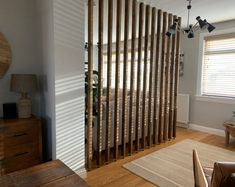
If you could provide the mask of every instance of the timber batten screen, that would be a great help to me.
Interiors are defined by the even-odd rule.
[[[88,63],[89,89],[87,111],[88,111],[87,136],[87,165],[88,169],[103,165],[132,154],[163,142],[176,138],[176,124],[177,106],[179,57],[180,49],[180,31],[168,38],[165,33],[176,18],[181,24],[181,19],[175,15],[170,14],[151,6],[140,3],[135,0],[99,0],[95,7],[92,1],[88,1],[88,37]],[[96,34],[93,30],[97,30],[98,40],[98,99],[96,100],[92,92],[93,78],[92,72],[96,62],[93,59],[93,35]],[[93,23],[93,9],[97,8],[98,24]],[[99,114],[94,114],[93,109],[97,110]],[[98,27],[94,28],[94,24]]]

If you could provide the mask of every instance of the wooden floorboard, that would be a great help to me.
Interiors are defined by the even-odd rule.
[[[177,137],[176,139],[157,146],[151,148],[135,154],[126,158],[102,167],[88,172],[86,180],[89,185],[93,187],[98,187],[102,186],[109,187],[146,187],[150,187],[155,186],[144,179],[133,174],[121,166],[124,164],[131,161],[139,158],[156,151],[186,139],[191,139],[195,140],[212,145],[218,146],[230,150],[235,151],[235,141],[231,141],[230,145],[228,146],[225,145],[225,138],[218,136],[205,133],[181,128],[177,128]]]

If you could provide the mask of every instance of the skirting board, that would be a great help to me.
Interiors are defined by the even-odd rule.
[[[76,171],[74,172],[82,178],[85,179],[87,177],[87,173],[86,168],[82,168]]]
[[[206,127],[199,125],[193,124],[189,124],[189,129],[190,129],[203,132],[216,135],[220,136],[225,137],[225,133],[224,130],[212,128]]]

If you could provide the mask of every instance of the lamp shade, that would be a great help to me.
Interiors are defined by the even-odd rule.
[[[205,22],[206,22],[208,26],[207,30],[209,31],[207,32],[212,32],[215,28],[216,27],[207,22],[206,18],[204,21]]]
[[[208,26],[206,22],[202,20],[200,16],[199,15],[196,19],[198,22],[201,29],[203,30],[208,28]]]
[[[11,91],[21,93],[28,93],[35,92],[37,89],[37,79],[36,75],[30,74],[12,74],[11,81]]]

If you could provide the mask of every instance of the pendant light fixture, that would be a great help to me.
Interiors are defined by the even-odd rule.
[[[186,33],[189,39],[190,38],[194,38],[194,32],[198,29],[197,25],[199,25],[199,28],[202,30],[208,30],[208,32],[212,32],[215,28],[215,26],[214,26],[209,23],[208,23],[206,19],[202,20],[200,16],[197,16],[196,18],[197,22],[194,25],[190,24],[190,16],[192,5],[191,6],[192,0],[187,0],[188,2],[187,10],[188,10],[187,28],[187,29],[184,30],[184,33]],[[174,35],[178,29],[178,20],[174,20],[174,21],[173,25],[170,26],[168,32],[165,34],[169,37],[171,37],[171,35]]]

